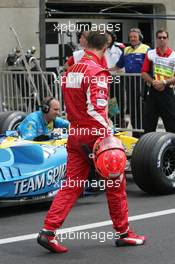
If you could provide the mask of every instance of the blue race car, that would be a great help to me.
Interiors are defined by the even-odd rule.
[[[67,158],[67,154],[65,145],[67,140],[66,139],[41,142],[29,141],[20,139],[13,137],[1,137],[0,142],[0,206],[9,202],[16,202],[20,201],[22,202],[26,201],[46,199],[54,195],[60,188],[65,175]]]
[[[33,202],[43,200],[45,201],[56,194],[64,180],[66,168],[67,156],[66,145],[67,139],[60,139],[41,142],[23,140],[18,138],[3,136],[0,139],[0,207],[10,203],[14,204],[26,202]],[[125,149],[128,160],[131,161],[131,170],[135,183],[145,192],[153,194],[168,194],[175,193],[175,135],[171,133],[159,132],[144,134],[139,140],[127,135],[126,132],[120,132],[115,134],[122,142]],[[6,112],[0,114],[0,133],[4,133],[6,130],[13,129],[22,121],[23,117],[22,112]]]

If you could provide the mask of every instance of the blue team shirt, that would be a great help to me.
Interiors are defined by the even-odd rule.
[[[42,111],[37,111],[28,115],[21,123],[18,127],[17,129],[20,135],[23,139],[26,139],[31,140],[38,136],[43,135],[48,135],[52,132],[54,128],[67,128],[69,127],[69,123],[67,120],[57,117],[56,118],[54,121],[47,123],[44,118]]]
[[[116,65],[117,67],[121,68],[125,67],[125,72],[128,73],[140,73],[141,71],[141,70],[145,56],[149,48],[149,46],[141,43],[138,47],[134,49],[132,46],[126,47],[119,60]]]

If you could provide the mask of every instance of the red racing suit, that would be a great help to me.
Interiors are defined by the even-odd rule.
[[[66,174],[67,178],[66,182],[58,192],[45,219],[44,228],[50,230],[55,230],[61,226],[72,207],[83,190],[83,186],[82,182],[87,180],[90,172],[90,166],[87,157],[82,148],[82,144],[87,144],[92,151],[93,146],[99,135],[103,136],[109,133],[109,127],[107,115],[107,104],[109,88],[108,83],[110,76],[109,72],[103,69],[100,64],[100,59],[93,53],[87,50],[86,53],[78,64],[75,64],[69,68],[65,75],[65,79],[62,79],[62,87],[65,104],[66,107],[67,117],[71,124],[67,146],[68,158]],[[115,179],[112,180],[114,184],[106,185],[106,192],[110,215],[112,220],[114,229],[121,234],[128,231],[128,210],[127,199],[125,189],[126,181],[124,176],[120,185],[116,184]]]

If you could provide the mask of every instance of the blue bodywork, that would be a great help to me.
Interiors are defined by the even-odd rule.
[[[12,143],[12,146],[5,148],[0,148],[0,200],[13,199],[30,199],[42,196],[48,196],[53,192],[59,190],[62,182],[65,176],[67,157],[67,153],[65,145],[57,146],[45,144],[33,144],[27,141],[19,140],[16,145]]]

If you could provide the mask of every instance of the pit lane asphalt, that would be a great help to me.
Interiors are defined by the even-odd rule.
[[[119,264],[153,264],[157,263],[162,264],[175,264],[175,213],[139,220],[135,220],[130,223],[130,226],[139,233],[144,233],[148,238],[147,242],[144,246],[117,248],[114,245],[113,240],[109,239],[101,243],[99,239],[96,240],[91,237],[93,231],[99,233],[112,231],[112,226],[110,225],[84,230],[90,233],[90,239],[85,239],[65,240],[63,244],[69,248],[69,252],[65,254],[56,254],[50,253],[36,243],[36,239],[27,240],[10,243],[2,243],[2,239],[31,234],[36,234],[42,225],[44,217],[49,207],[49,203],[41,203],[43,204],[28,205],[19,207],[7,208],[0,208],[0,264],[44,264],[42,263],[53,264],[57,263],[66,264],[77,264],[81,263],[93,264],[91,263],[100,264],[112,263]],[[63,226],[63,228],[95,223],[109,220],[107,205],[104,193],[97,196],[89,196],[79,199]],[[151,196],[143,193],[133,182],[129,177],[127,187],[129,207],[129,216],[133,216],[175,208],[175,195],[163,196]]]

